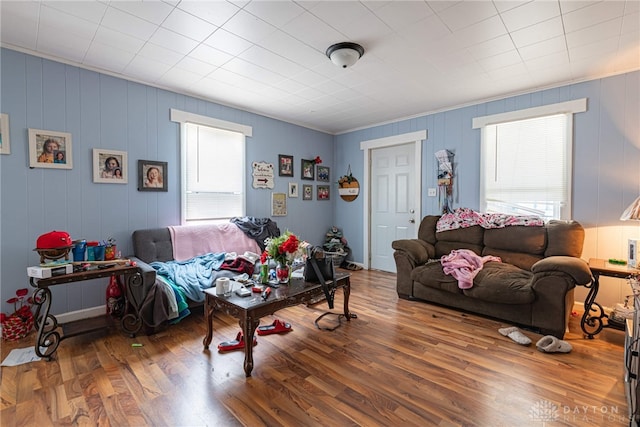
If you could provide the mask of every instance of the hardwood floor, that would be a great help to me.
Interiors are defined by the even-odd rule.
[[[628,426],[623,383],[623,332],[606,330],[593,340],[583,339],[577,316],[571,319],[570,332],[565,337],[574,348],[570,354],[544,354],[534,347],[540,335],[523,330],[534,342],[526,348],[496,332],[508,324],[420,302],[399,300],[395,292],[395,275],[372,271],[353,272],[350,308],[359,317],[332,332],[317,330],[313,321],[328,309],[325,303],[310,307],[299,306],[281,310],[274,316],[292,323],[292,333],[258,337],[252,377],[244,378],[242,350],[219,355],[216,344],[234,338],[239,329],[236,320],[226,315],[215,318],[212,351],[203,351],[202,341],[206,331],[201,311],[155,335],[130,338],[116,329],[69,338],[61,343],[55,360],[1,368],[0,423],[3,427],[65,425],[138,426],[394,426],[407,425],[432,426]],[[3,360],[11,349],[32,346],[36,337],[32,335],[16,343],[2,342],[1,356]],[[336,317],[327,315],[320,323],[330,327]],[[342,294],[336,293],[336,313],[342,306]],[[273,318],[262,318],[262,324],[270,324]]]

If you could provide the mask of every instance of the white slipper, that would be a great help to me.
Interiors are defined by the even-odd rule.
[[[553,353],[557,352],[564,353],[568,353],[573,350],[571,344],[566,341],[558,339],[558,338],[550,335],[546,335],[535,344],[539,351],[547,353]]]
[[[529,345],[532,341],[526,336],[516,327],[508,327],[499,329],[499,333],[504,336],[511,338],[515,342],[522,345]]]

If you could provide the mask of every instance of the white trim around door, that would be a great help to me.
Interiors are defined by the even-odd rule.
[[[370,202],[371,150],[410,143],[414,143],[416,164],[415,189],[416,210],[415,214],[416,222],[416,231],[422,216],[421,212],[422,204],[421,188],[422,166],[422,141],[427,140],[427,130],[413,132],[371,140],[363,141],[360,144],[360,149],[363,150],[364,160],[364,180],[362,189],[363,197],[363,247],[365,252],[363,263],[365,269],[369,269],[371,260],[370,235],[370,216],[371,209]]]

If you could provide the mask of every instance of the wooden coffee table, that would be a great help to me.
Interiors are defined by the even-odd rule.
[[[321,285],[317,283],[306,282],[302,279],[293,278],[288,285],[281,285],[277,288],[273,288],[271,293],[267,300],[263,301],[259,293],[255,293],[249,297],[239,297],[234,293],[229,297],[217,295],[215,288],[205,289],[205,297],[204,312],[207,325],[207,334],[203,340],[204,348],[208,349],[212,339],[214,311],[218,310],[239,319],[239,324],[243,333],[245,345],[244,371],[247,377],[251,376],[251,372],[253,368],[253,337],[262,317],[272,314],[281,309],[292,306],[316,301],[325,294]],[[350,275],[346,273],[336,273],[336,288],[342,288],[344,297],[344,305],[343,309],[345,318],[349,321],[352,317],[348,307],[350,292]],[[239,285],[235,282],[234,289]]]

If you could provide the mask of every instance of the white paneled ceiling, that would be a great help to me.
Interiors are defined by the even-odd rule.
[[[501,97],[640,69],[640,0],[603,1],[545,0],[521,1],[158,1],[0,1],[1,46],[235,107],[331,133],[336,133]],[[346,41],[362,44],[366,54],[352,67],[344,70],[332,64],[324,53],[331,44]]]

